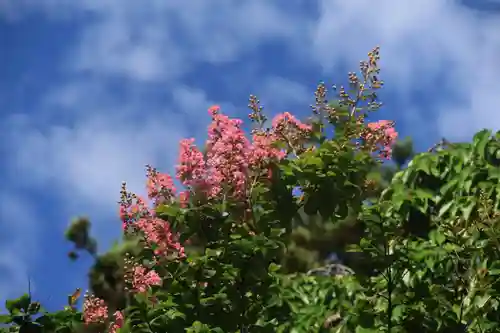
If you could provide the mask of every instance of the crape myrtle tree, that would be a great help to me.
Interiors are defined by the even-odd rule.
[[[279,114],[268,128],[257,98],[251,97],[251,119],[256,126],[248,138],[242,128],[242,122],[225,116],[218,107],[210,107],[211,122],[205,149],[198,149],[192,139],[182,140],[176,174],[183,188],[176,189],[170,176],[147,167],[148,200],[136,196],[123,187],[119,212],[123,223],[123,241],[106,254],[97,256],[95,243],[88,233],[88,220],[77,220],[67,235],[77,250],[84,250],[95,256],[96,262],[90,274],[90,291],[85,294],[81,313],[76,306],[77,294],[69,296],[69,305],[60,311],[48,313],[28,294],[6,303],[7,313],[1,317],[6,332],[401,332],[499,332],[498,296],[500,268],[498,234],[500,135],[484,131],[477,134],[471,144],[443,144],[432,151],[415,156],[405,169],[396,161],[397,168],[381,178],[381,162],[390,158],[397,135],[391,121],[369,122],[370,113],[379,107],[375,92],[381,85],[377,64],[379,56],[377,47],[361,65],[360,75],[349,74],[349,87],[338,89],[338,107],[318,97],[311,118],[301,122],[289,113]],[[358,223],[356,236],[337,247],[359,267],[329,274],[303,274],[310,266],[292,263],[294,247],[305,246],[294,239],[293,230],[309,223],[340,225],[351,218]],[[318,262],[336,247],[316,251]],[[324,85],[320,85],[316,96],[321,96]]]
[[[348,244],[358,243],[363,231],[363,227],[357,215],[352,214],[343,221],[325,223],[320,215],[311,216],[304,213],[301,207],[292,225],[292,230],[284,257],[282,270],[287,273],[306,272],[327,273],[330,267],[334,269],[341,263],[355,269],[359,273],[366,271],[367,264],[347,250]],[[124,304],[123,260],[127,252],[136,255],[142,246],[137,238],[115,243],[109,251],[98,256],[96,254],[96,240],[90,236],[90,223],[87,218],[81,217],[73,220],[66,232],[66,238],[74,244],[75,250],[68,254],[70,258],[74,260],[78,258],[78,250],[84,250],[96,259],[89,273],[89,280],[90,288],[94,293],[111,304],[119,303]],[[403,167],[413,153],[413,147],[411,139],[407,138],[403,140],[395,142],[392,148],[392,155],[393,165],[381,164],[376,166],[371,175],[373,179],[371,190],[373,195],[378,195],[382,189],[386,188],[395,172]],[[196,240],[185,246],[187,252],[200,252],[200,246],[195,246]],[[337,102],[335,107],[346,109],[346,106],[340,106]],[[255,104],[255,98],[251,99]]]
[[[346,244],[358,243],[363,231],[363,227],[357,216],[357,212],[352,212],[344,221],[325,221],[319,214],[313,215],[305,214],[304,207],[300,207],[297,215],[292,222],[292,231],[283,262],[283,270],[290,273],[301,272],[307,272],[327,264],[337,264],[342,261],[350,266],[360,266],[367,267],[361,262],[355,262],[355,258],[346,253]],[[123,275],[120,266],[126,253],[137,251],[142,245],[136,240],[128,241],[115,244],[110,251],[97,257],[94,265],[90,273],[90,281],[91,289],[97,294],[107,298],[116,293],[121,294],[123,289],[122,281],[119,277]],[[366,196],[376,197],[387,186],[396,170],[400,170],[413,153],[413,146],[410,138],[406,138],[402,141],[397,141],[393,144],[391,158],[394,163],[390,165],[384,164],[376,164],[370,175],[371,179],[371,187]],[[95,257],[96,241],[89,236],[89,221],[85,218],[78,218],[72,222],[66,233],[66,238],[75,244],[75,250],[85,250]],[[342,105],[338,102],[327,102],[325,84],[321,82],[316,91],[316,108],[322,101],[328,108],[337,109],[339,113],[348,113],[348,104]],[[185,247],[187,252],[196,252],[204,249],[202,244],[194,237]],[[261,117],[264,117],[261,106],[255,96],[251,96],[249,106],[253,111],[257,110]],[[78,256],[77,251],[71,251],[68,256],[75,260]],[[148,172],[153,171],[149,167]]]

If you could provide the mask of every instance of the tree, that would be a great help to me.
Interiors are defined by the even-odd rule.
[[[179,163],[176,175],[182,184],[181,192],[175,188],[171,177],[148,166],[147,174],[148,201],[122,189],[120,216],[123,222],[123,241],[107,253],[97,256],[95,243],[89,235],[90,223],[84,219],[75,220],[67,234],[77,250],[87,251],[97,259],[90,275],[92,291],[85,296],[82,313],[76,309],[77,294],[70,296],[68,306],[62,311],[47,313],[28,294],[6,303],[9,313],[0,317],[1,322],[10,325],[2,331],[27,332],[327,332],[498,332],[500,253],[498,229],[500,200],[499,192],[500,133],[478,132],[471,143],[452,144],[445,142],[429,152],[416,155],[404,168],[405,160],[413,154],[409,140],[394,145],[397,135],[391,121],[368,122],[369,114],[379,106],[374,91],[381,86],[377,65],[378,49],[374,49],[362,65],[360,78],[350,74],[350,86],[356,93],[351,97],[341,86],[338,106],[326,103],[324,86],[318,87],[312,118],[303,123],[288,113],[279,114],[268,129],[256,98],[251,99],[251,120],[257,124],[250,140],[241,129],[241,121],[228,118],[215,106],[209,109],[212,122],[208,130],[208,143],[203,152],[189,139],[181,141]],[[315,266],[336,250],[353,268],[337,265]],[[300,257],[300,248],[316,255],[312,261]],[[397,165],[390,169],[381,162],[392,157]],[[316,240],[315,244],[300,241],[299,230],[304,230],[302,237]],[[184,245],[191,243],[199,248],[189,252]],[[347,233],[352,226],[356,231],[351,239]]]

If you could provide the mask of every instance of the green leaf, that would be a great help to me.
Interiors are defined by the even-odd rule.
[[[16,309],[17,300],[6,300],[5,305],[6,309],[11,313]]]
[[[284,228],[272,228],[270,232],[270,237],[275,238],[282,236],[286,231]]]
[[[471,200],[468,204],[463,207],[462,208],[462,215],[465,220],[469,220],[470,217],[472,213],[476,206],[476,202],[475,199],[471,198]]]
[[[294,175],[294,171],[291,165],[290,164],[282,163],[284,164],[280,165],[280,168],[283,174],[283,175],[288,176],[292,176]]]
[[[417,188],[413,193],[414,195],[420,199],[433,199],[434,197],[434,193],[426,189]]]
[[[205,251],[205,255],[208,257],[219,257],[222,252],[223,251],[219,249],[215,249],[207,248]]]
[[[0,315],[0,324],[8,324],[12,322],[12,317],[9,315]]]
[[[217,272],[216,270],[212,269],[208,269],[204,270],[204,275],[209,278],[213,277]]]
[[[156,213],[160,215],[166,215],[172,217],[177,217],[180,211],[180,208],[176,206],[172,205],[161,205],[156,208]]]
[[[494,276],[496,275],[500,275],[500,268],[498,269],[492,269],[488,270],[488,274]]]
[[[17,299],[13,300],[7,300],[6,303],[6,307],[8,311],[12,313],[16,311],[17,310],[23,310],[24,312],[28,312],[29,307],[31,303],[31,297],[27,294],[23,295]]]
[[[440,245],[444,243],[446,239],[446,236],[437,230],[434,230],[430,232],[429,236],[432,241],[438,245]]]
[[[27,294],[25,294],[19,298],[18,301],[18,305],[23,311],[27,313],[29,310],[31,303],[31,297]]]
[[[442,217],[448,212],[452,205],[454,205],[454,201],[450,201],[446,203],[439,209],[438,217]]]
[[[324,164],[323,160],[319,157],[316,156],[314,157],[307,158],[306,163],[309,165],[314,166],[318,169],[319,169],[323,168],[323,164]]]
[[[485,156],[487,143],[488,143],[492,134],[493,133],[489,130],[485,129],[475,134],[473,140],[473,144],[475,153],[479,155],[482,160]]]
[[[281,269],[280,265],[274,264],[276,263],[271,263],[268,268],[269,272],[275,272],[279,271],[280,267]]]
[[[376,333],[380,331],[374,328],[366,328],[359,326],[358,326],[355,331],[357,333]]]
[[[476,296],[474,300],[474,304],[479,308],[483,308],[486,303],[491,299],[491,296],[489,295],[484,295],[480,296]]]
[[[392,311],[392,318],[397,321],[402,318],[403,315],[405,311],[406,307],[405,305],[398,305],[394,307]]]

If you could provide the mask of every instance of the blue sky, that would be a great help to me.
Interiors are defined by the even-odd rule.
[[[71,217],[82,213],[90,217],[102,251],[119,236],[120,224],[116,215],[121,181],[127,181],[132,190],[143,193],[144,165],[149,162],[164,171],[171,171],[177,156],[177,142],[184,137],[203,139],[209,119],[206,110],[211,104],[219,104],[229,115],[245,117],[248,94],[257,94],[270,115],[287,110],[304,117],[308,113],[317,81],[344,84],[347,72],[357,70],[358,64],[375,45],[381,45],[382,75],[387,85],[381,95],[385,105],[376,117],[395,120],[401,136],[412,135],[420,151],[426,149],[443,136],[452,139],[469,139],[474,132],[485,127],[496,129],[500,128],[500,117],[495,109],[500,103],[500,32],[500,1],[404,0],[354,0],[348,1],[326,0],[210,0],[79,0],[2,0],[0,4],[0,150],[2,157],[0,164],[0,300],[26,292],[30,276],[35,297],[52,309],[62,306],[68,294],[78,287],[85,287],[85,274],[90,263],[89,258],[71,264],[65,255],[71,246],[63,240],[63,232]]]

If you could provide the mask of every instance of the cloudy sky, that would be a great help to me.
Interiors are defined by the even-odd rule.
[[[78,287],[85,287],[85,275],[90,259],[71,264],[66,256],[69,247],[62,234],[71,217],[77,214],[89,215],[103,250],[119,235],[120,225],[116,215],[120,184],[125,179],[133,191],[142,191],[145,164],[150,163],[165,171],[171,170],[176,160],[178,140],[183,137],[203,138],[209,120],[206,110],[211,104],[220,104],[229,115],[245,117],[248,94],[257,94],[270,115],[286,110],[304,116],[308,113],[317,81],[344,84],[347,72],[357,70],[358,64],[375,45],[381,45],[382,77],[387,84],[382,95],[385,106],[376,117],[396,120],[398,131],[415,139],[419,150],[426,149],[443,136],[452,139],[469,139],[474,132],[485,127],[496,129],[500,128],[500,118],[496,109],[500,103],[500,1],[496,0],[380,0],[375,2],[368,0],[190,0],[0,0],[0,150],[2,158],[0,162],[0,300],[27,290],[29,278],[36,297],[52,309],[62,306],[68,294]]]

